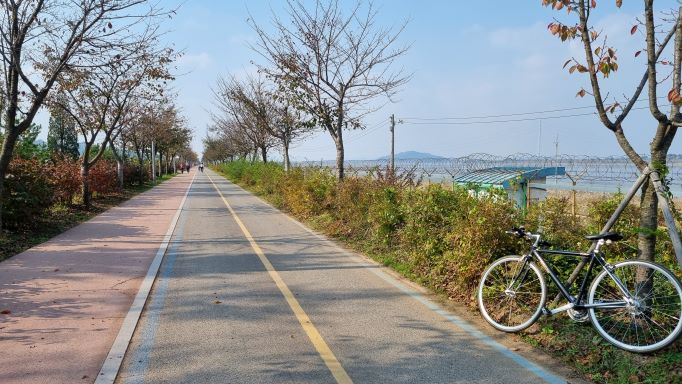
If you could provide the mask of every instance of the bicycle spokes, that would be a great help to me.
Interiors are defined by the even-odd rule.
[[[595,306],[590,312],[597,329],[607,340],[624,349],[643,352],[660,348],[671,341],[680,331],[680,316],[682,312],[682,299],[679,284],[668,272],[654,264],[640,261],[629,261],[616,266],[612,272],[618,283],[606,274],[602,274],[596,279],[590,294],[590,300]],[[627,290],[627,294],[622,293],[621,284]]]
[[[540,314],[542,305],[544,305],[545,295],[544,281],[537,267],[517,256],[500,259],[496,262],[485,272],[479,288],[479,306],[485,319],[498,329],[510,332],[514,332],[525,328],[532,324]]]

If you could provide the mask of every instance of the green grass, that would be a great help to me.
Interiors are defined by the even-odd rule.
[[[46,214],[36,219],[32,226],[14,231],[3,231],[0,235],[0,261],[7,259],[32,247],[42,243],[63,232],[129,199],[138,194],[148,190],[157,185],[173,177],[173,175],[164,175],[154,183],[150,182],[125,188],[122,192],[106,195],[93,196],[91,210],[86,210],[81,206],[77,204],[71,206],[63,205],[56,205],[51,207]]]

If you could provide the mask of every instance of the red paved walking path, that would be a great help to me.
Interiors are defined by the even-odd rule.
[[[10,310],[10,314],[0,316],[0,383],[93,383],[116,336],[123,320],[185,194],[195,171],[182,174],[38,246],[0,263],[0,310]]]

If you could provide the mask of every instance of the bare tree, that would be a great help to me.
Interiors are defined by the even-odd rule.
[[[218,163],[233,159],[235,155],[234,151],[230,147],[228,141],[223,138],[206,135],[203,141],[204,152],[203,153],[203,161],[211,163]]]
[[[274,90],[260,77],[247,76],[243,82],[235,81],[229,82],[219,81],[218,93],[232,100],[232,105],[239,105],[238,112],[251,115],[245,119],[256,122],[257,130],[264,131],[273,138],[278,140],[283,153],[284,169],[288,172],[290,168],[289,148],[293,142],[302,138],[314,128],[314,119],[307,118],[306,114],[293,106],[286,93],[279,90]]]
[[[88,59],[116,46],[125,45],[132,41],[131,37],[141,25],[161,13],[152,5],[147,5],[145,0],[85,0],[81,1],[37,0],[30,1],[0,0],[0,57],[2,61],[2,78],[5,103],[2,111],[4,134],[0,158],[0,228],[2,224],[2,204],[5,176],[19,135],[27,130],[61,73],[70,66],[88,65]]]
[[[608,93],[605,94],[599,76],[607,77],[618,69],[618,58],[616,49],[607,45],[606,36],[591,25],[590,18],[598,3],[593,0],[543,0],[543,5],[550,6],[556,10],[567,9],[579,19],[576,25],[567,25],[558,21],[550,23],[548,27],[551,33],[562,40],[579,39],[584,49],[585,57],[569,59],[564,66],[571,73],[577,72],[588,76],[590,85],[587,90],[582,87],[576,95],[582,97],[589,95],[593,97],[600,120],[604,126],[612,132],[623,151],[641,172],[648,167],[657,170],[663,175],[667,174],[666,162],[669,149],[676,134],[677,129],[682,123],[680,108],[682,101],[680,94],[682,57],[682,8],[661,15],[667,20],[655,19],[653,0],[644,0],[644,17],[631,28],[631,34],[636,34],[640,27],[644,27],[645,47],[642,51],[635,52],[633,56],[638,57],[643,51],[646,61],[643,76],[624,105],[614,100],[609,101]],[[629,113],[644,91],[648,92],[648,105],[656,126],[649,149],[649,162],[637,153],[626,136],[623,124]],[[654,261],[658,220],[658,198],[653,184],[650,180],[643,185],[640,200],[640,225],[639,242],[640,258]],[[659,104],[659,87],[670,87],[663,90],[671,103],[668,115],[661,111]],[[672,51],[673,59],[661,58],[673,36],[675,37]],[[666,71],[671,67],[673,72],[660,76],[658,71]],[[616,6],[620,7],[622,0],[615,0]],[[671,75],[672,83],[665,81]]]
[[[303,139],[311,130],[314,126],[315,120],[304,119],[302,115],[302,111],[296,108],[287,102],[282,103],[274,102],[270,110],[271,114],[271,122],[267,127],[269,133],[280,141],[282,150],[284,168],[285,172],[289,172],[291,168],[290,153],[290,147],[293,142]]]
[[[157,113],[157,117],[155,121],[155,129],[153,129],[153,135],[156,150],[161,154],[165,156],[164,164],[166,169],[166,173],[170,173],[170,168],[172,165],[172,159],[176,156],[184,155],[189,152],[187,150],[190,146],[193,134],[187,126],[187,122],[175,105],[168,103],[165,108]]]
[[[260,68],[290,94],[296,105],[312,116],[318,125],[328,132],[336,144],[337,178],[344,179],[344,154],[343,129],[362,128],[362,117],[377,109],[370,103],[380,96],[385,96],[390,100],[409,79],[402,69],[393,71],[392,67],[396,60],[407,52],[408,47],[395,47],[398,39],[406,24],[402,24],[397,30],[376,28],[377,12],[372,3],[357,2],[345,15],[338,0],[317,0],[312,8],[306,8],[300,0],[288,0],[288,13],[291,21],[284,22],[274,15],[272,21],[276,30],[275,34],[269,34],[251,18],[249,22],[259,37],[259,42],[254,48],[270,63]]]
[[[267,163],[267,151],[275,145],[274,139],[270,132],[271,117],[270,104],[266,99],[262,82],[249,77],[246,81],[241,82],[234,78],[229,79],[219,78],[216,88],[213,90],[214,102],[218,109],[218,114],[212,114],[214,126],[224,131],[236,130],[240,132],[239,138],[245,137],[251,142],[254,151],[260,151],[262,161]]]
[[[73,68],[63,72],[59,79],[59,93],[67,96],[67,104],[62,106],[72,117],[85,141],[85,148],[81,158],[81,167],[83,202],[87,209],[90,205],[89,169],[100,159],[108,145],[114,143],[120,134],[122,127],[128,123],[128,116],[133,106],[130,101],[163,92],[163,82],[172,78],[166,69],[173,55],[171,49],[156,50],[153,46],[155,39],[151,37],[117,51],[111,50],[102,59],[106,64],[89,67]],[[90,153],[96,142],[102,142],[97,153]]]

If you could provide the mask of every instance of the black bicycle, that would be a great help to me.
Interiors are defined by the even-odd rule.
[[[600,335],[615,346],[631,352],[646,353],[661,349],[674,341],[682,331],[682,286],[674,274],[659,264],[641,260],[628,260],[612,264],[606,261],[600,249],[604,245],[622,239],[621,235],[611,232],[586,237],[595,243],[594,250],[586,253],[562,250],[545,249],[551,245],[541,239],[541,235],[532,233],[521,227],[507,233],[532,241],[529,253],[523,256],[507,256],[497,260],[484,271],[478,290],[478,302],[481,313],[485,320],[499,330],[507,332],[518,332],[532,325],[542,314],[551,315],[566,311],[573,320],[583,322],[589,319]],[[577,295],[573,296],[542,255],[551,254],[587,258],[589,265]],[[552,310],[546,308],[547,290],[544,275],[538,265],[548,274],[568,303]],[[598,269],[602,269],[592,281],[590,276]]]

